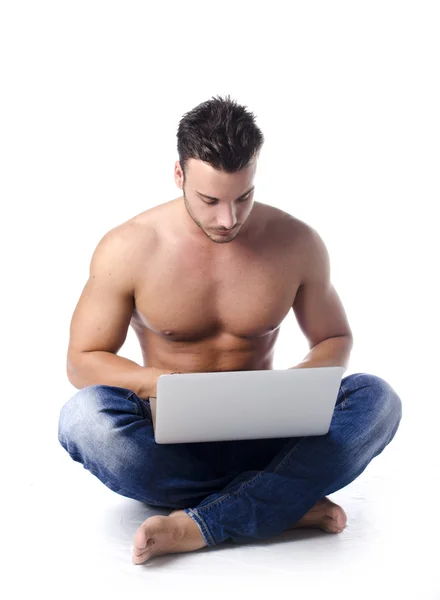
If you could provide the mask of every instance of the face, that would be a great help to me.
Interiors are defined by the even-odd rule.
[[[256,160],[249,166],[235,173],[226,173],[215,169],[210,165],[198,159],[189,159],[186,164],[185,182],[179,161],[175,165],[175,182],[183,192],[184,202],[187,213],[191,220],[189,226],[196,225],[199,229],[194,228],[195,233],[206,236],[214,242],[220,244],[228,243],[234,240],[251,212],[253,204],[253,184],[256,168]]]

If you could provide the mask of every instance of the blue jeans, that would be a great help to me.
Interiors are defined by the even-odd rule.
[[[109,488],[119,494],[158,507],[184,510],[197,524],[207,545],[213,546],[229,539],[239,544],[273,537],[292,527],[322,498],[346,486],[362,473],[373,458],[380,454],[394,437],[402,416],[402,403],[394,389],[381,377],[357,372],[342,379],[329,431],[326,435],[197,443],[159,444],[155,443],[149,399],[142,399],[129,389],[104,385],[91,385],[80,390],[62,406],[59,419],[58,438],[64,449]]]

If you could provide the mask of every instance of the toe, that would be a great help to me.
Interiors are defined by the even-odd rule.
[[[155,542],[153,538],[149,538],[146,543],[145,545],[145,543],[141,546],[137,545],[136,540],[135,541],[133,551],[138,555],[145,553],[143,552],[149,551],[154,544]]]
[[[134,546],[134,549],[140,552],[144,552],[150,548],[154,543],[152,536],[148,533],[146,525],[142,525],[138,530],[135,535],[133,542]]]
[[[341,506],[335,504],[326,515],[332,519],[336,529],[342,529],[345,527],[347,520],[347,516],[345,512]]]
[[[344,529],[346,525],[346,518],[345,513],[338,512],[338,513],[334,515],[328,515],[324,516],[322,523],[322,528],[327,531],[331,533],[341,533]]]
[[[323,519],[322,523],[321,528],[330,533],[337,533],[339,528],[332,517],[326,515]]]
[[[137,531],[134,537],[133,544],[134,542],[134,547],[140,549],[144,549],[146,546],[148,537],[146,533],[145,529],[142,525]]]
[[[149,552],[144,552],[140,555],[133,554],[132,559],[133,564],[142,564],[148,560],[149,556]]]

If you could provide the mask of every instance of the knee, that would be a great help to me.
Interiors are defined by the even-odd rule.
[[[368,388],[369,392],[367,396],[368,400],[371,404],[372,409],[376,412],[379,418],[399,423],[402,416],[402,402],[399,396],[392,386],[384,379],[376,375],[365,373],[357,373],[350,376],[350,383],[356,390],[364,388]]]
[[[388,382],[379,376],[371,375],[366,375],[374,392],[374,396],[378,404],[380,409],[387,412],[390,418],[396,418],[400,419],[402,412],[402,403],[398,394]]]
[[[67,449],[68,443],[78,444],[89,436],[93,429],[96,437],[96,430],[100,425],[100,407],[102,407],[102,385],[92,385],[81,389],[68,400],[62,407],[59,414],[58,425],[58,439],[62,446]]]

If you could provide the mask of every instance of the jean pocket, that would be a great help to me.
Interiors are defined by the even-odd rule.
[[[152,422],[152,416],[151,407],[149,399],[140,398],[136,396],[137,399],[142,412],[143,417],[146,418]]]

